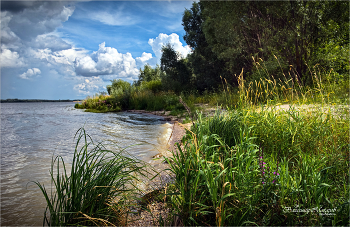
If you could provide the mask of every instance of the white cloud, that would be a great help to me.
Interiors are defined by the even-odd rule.
[[[88,79],[86,79],[83,77],[78,77],[76,78],[79,82],[72,88],[76,91],[81,95],[89,95],[91,96],[101,91],[105,90],[105,84],[103,80],[99,77],[92,77]]]
[[[149,39],[148,44],[151,45],[153,51],[158,59],[160,59],[162,54],[162,47],[168,43],[169,43],[173,46],[174,50],[180,53],[184,58],[191,52],[191,48],[188,45],[184,46],[182,44],[179,39],[179,37],[177,34],[173,33],[171,35],[167,35],[162,33],[160,33],[158,37],[155,39]]]
[[[6,49],[2,47],[1,49],[0,58],[1,62],[0,66],[3,67],[21,67],[26,65],[23,58],[21,58],[17,52]]]
[[[136,60],[137,69],[138,68],[144,68],[142,67],[146,64],[149,64],[150,66],[155,67],[157,63],[157,59],[154,57],[153,57],[151,53],[149,53],[143,52],[141,57],[137,57]]]
[[[183,46],[179,40],[179,36],[175,34],[168,35],[162,34],[148,42],[152,47],[154,54],[143,52],[141,56],[135,58],[129,53],[121,53],[112,47],[106,47],[104,43],[100,44],[98,50],[92,53],[85,49],[77,49],[73,43],[69,43],[69,35],[58,32],[57,28],[61,26],[63,22],[67,21],[74,11],[74,2],[69,3],[64,1],[34,1],[29,2],[23,1],[15,2],[5,1],[1,10],[1,42],[0,65],[7,76],[16,75],[23,79],[30,79],[39,76],[54,78],[60,81],[68,81],[72,89],[82,95],[91,95],[101,90],[105,90],[107,80],[119,78],[130,81],[138,77],[140,68],[149,63],[153,67],[160,61],[162,44],[170,43],[180,53],[185,57],[190,51],[189,46]],[[126,8],[120,7],[116,9],[110,7],[103,11],[97,8],[95,13],[85,15],[91,19],[110,25],[118,26],[131,25],[140,22],[140,16]],[[173,20],[174,12],[184,12],[179,3],[175,9],[166,10],[166,7],[155,8],[156,11],[168,11],[169,20],[175,23],[169,27],[174,28],[179,24],[179,20]],[[79,29],[74,35],[82,35]],[[60,36],[66,37],[65,41]],[[151,6],[159,5],[155,3]]]
[[[27,72],[24,73],[20,75],[20,78],[25,79],[29,79],[33,77],[33,76],[40,75],[41,73],[40,69],[36,68],[31,68],[33,69],[28,69]]]
[[[89,14],[89,18],[100,22],[108,25],[117,26],[127,26],[132,25],[137,23],[137,19],[134,17],[129,16],[122,13],[123,12],[112,13],[100,11],[98,12],[94,12],[91,14]]]
[[[64,41],[60,38],[56,36],[52,35],[48,35],[44,34],[45,35],[40,35],[36,37],[36,39],[31,43],[33,43],[32,46],[33,47],[40,49],[47,49],[47,48],[53,51],[57,51],[66,50],[72,48],[72,45],[71,45]]]
[[[150,53],[143,52],[141,57],[137,57],[136,60],[138,60],[142,62],[146,62],[148,60],[152,58],[152,54]]]
[[[117,49],[110,47],[105,47],[105,43],[101,43],[99,47],[98,51],[92,53],[90,56],[88,55],[81,58],[77,58],[75,62],[75,70],[78,75],[87,76],[85,77],[108,75],[115,75],[120,78],[136,78],[139,74],[138,70],[136,66],[136,62],[130,53],[123,54],[118,52]]]
[[[69,17],[73,14],[74,10],[74,6],[65,6],[63,2],[55,2],[52,1],[48,2],[42,2],[41,4],[34,7],[27,8],[17,13],[11,15],[10,21],[8,21],[8,26],[11,30],[15,34],[22,40],[31,40],[39,35],[49,33],[54,31],[57,27],[61,26],[63,22],[67,21]]]
[[[84,58],[86,55],[88,51],[83,49],[78,49],[73,47],[73,48],[65,50],[53,52],[51,49],[37,49],[39,50],[30,49],[29,53],[27,54],[29,55],[33,58],[39,59],[47,62],[46,65],[47,66],[51,68],[56,68],[56,70],[60,72],[62,75],[69,76],[74,76],[76,75],[75,70],[75,60],[78,58]]]

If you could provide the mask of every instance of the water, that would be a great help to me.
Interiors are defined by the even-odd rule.
[[[107,149],[115,149],[128,147],[127,151],[134,156],[145,161],[149,161],[151,157],[159,153],[162,149],[166,149],[166,145],[170,134],[171,128],[169,124],[164,122],[160,117],[145,114],[125,113],[86,113],[81,110],[74,109],[74,103],[1,103],[1,226],[42,225],[43,215],[46,207],[46,203],[39,188],[30,181],[38,181],[46,186],[50,186],[50,177],[49,172],[52,156],[61,155],[68,162],[73,157],[75,142],[73,138],[78,129],[84,126],[85,130],[92,138],[94,142],[105,141]]]

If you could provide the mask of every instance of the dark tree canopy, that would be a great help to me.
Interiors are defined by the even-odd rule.
[[[220,76],[225,76],[224,62],[217,58],[217,54],[212,51],[211,47],[209,47],[202,29],[203,23],[202,11],[202,7],[201,2],[199,3],[194,2],[190,10],[186,9],[182,18],[184,29],[186,32],[184,39],[189,46],[193,49],[193,53],[188,57],[190,64],[193,70],[195,76],[194,81],[196,88],[200,91],[211,90],[217,87],[220,82]]]
[[[251,71],[253,67],[252,56],[268,60],[271,56],[276,55],[289,65],[293,65],[298,73],[306,81],[305,75],[309,72],[307,64],[316,64],[319,60],[318,51],[332,41],[337,42],[343,45],[349,42],[349,35],[348,31],[349,25],[349,2],[315,1],[233,1],[223,2],[201,1],[203,18],[204,18],[203,32],[208,43],[211,48],[218,56],[218,57],[226,62],[227,69],[232,73],[238,73],[243,67],[247,71]]]
[[[244,78],[252,81],[266,78],[283,79],[292,71],[290,78],[310,86],[312,82],[311,69],[317,64],[322,67],[323,72],[333,72],[335,81],[349,79],[349,1],[312,1],[294,0],[292,1],[205,1],[193,2],[192,7],[184,11],[182,21],[185,32],[184,39],[193,51],[184,59],[169,43],[162,47],[161,65],[153,69],[150,65],[146,65],[140,71],[139,80],[134,84],[150,88],[155,92],[162,90],[171,90],[179,93],[185,91],[195,90],[200,92],[222,90],[222,83],[226,81],[233,86],[237,85],[237,76],[244,69]],[[115,83],[107,89],[109,93],[117,93],[123,90],[121,84]],[[261,67],[257,67],[258,63]]]
[[[162,47],[161,65],[161,69],[165,72],[165,76],[163,77],[164,85],[170,87],[167,89],[172,90],[179,91],[186,88],[190,86],[191,78],[192,74],[190,68],[189,68],[187,59],[182,59],[180,54],[176,52],[172,46],[169,43]]]

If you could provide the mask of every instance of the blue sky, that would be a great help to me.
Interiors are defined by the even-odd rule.
[[[69,2],[51,1],[47,2],[43,1],[1,1],[1,99],[15,98],[24,99],[82,99],[105,89],[112,79],[121,79],[131,82],[138,78],[140,68],[147,63],[153,66],[159,63],[162,45],[169,43],[185,57],[191,50],[183,40],[184,31],[182,25],[182,16],[185,8],[189,9],[194,1],[75,1]]]

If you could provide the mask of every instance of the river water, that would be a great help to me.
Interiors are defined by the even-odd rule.
[[[79,128],[84,127],[86,131],[92,138],[94,142],[104,142],[107,149],[125,148],[128,153],[147,162],[155,155],[166,148],[171,129],[171,125],[159,117],[151,115],[124,112],[116,113],[87,113],[82,110],[74,109],[74,103],[1,103],[1,226],[7,226],[42,225],[46,203],[40,189],[31,181],[38,181],[46,186],[50,186],[50,169],[52,157],[61,155],[68,164],[73,156],[75,145],[74,136]]]

